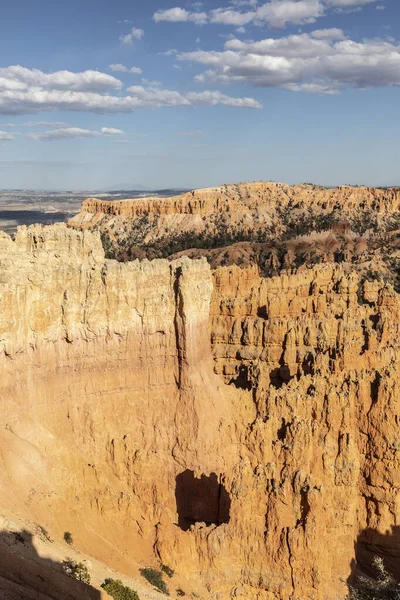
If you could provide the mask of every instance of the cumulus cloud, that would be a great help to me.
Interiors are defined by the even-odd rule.
[[[325,29],[306,34],[293,35],[277,39],[269,38],[254,42],[244,42],[235,38],[226,42],[224,51],[199,51],[178,54],[178,60],[190,61],[206,66],[207,70],[195,78],[202,83],[208,81],[228,83],[239,82],[250,84],[254,86],[279,87],[291,90],[318,93],[336,93],[346,88],[362,88],[400,85],[400,45],[378,40],[367,40],[358,43],[346,38],[340,29]]]
[[[155,21],[183,22],[192,21],[199,24],[209,23],[229,25],[240,27],[253,22],[257,25],[262,25],[266,23],[273,27],[284,27],[287,23],[300,24],[313,22],[325,13],[321,0],[272,0],[257,7],[257,2],[243,3],[249,5],[250,9],[246,11],[236,10],[242,4],[237,4],[232,8],[216,8],[207,13],[193,13],[183,8],[177,7],[165,10],[159,10],[153,16]]]
[[[238,0],[231,3],[231,7],[219,7],[207,12],[195,13],[179,6],[165,10],[159,10],[152,16],[155,22],[165,21],[172,22],[186,22],[190,21],[200,24],[210,23],[235,26],[241,29],[246,25],[251,23],[259,26],[268,25],[275,28],[281,28],[293,23],[298,25],[312,23],[324,15],[326,9],[352,10],[379,0],[271,0],[259,5],[257,0]],[[248,10],[240,10],[245,6]]]
[[[82,139],[104,136],[125,135],[122,130],[104,127],[99,131],[85,129],[74,127],[64,128],[29,134],[26,136],[33,139],[51,141],[63,139]]]
[[[60,72],[47,75],[39,71],[26,69],[10,67],[6,69],[1,69],[4,81],[0,80],[0,114],[7,114],[12,115],[58,111],[73,111],[103,113],[129,113],[139,109],[154,108],[165,106],[194,106],[198,104],[228,104],[239,107],[260,108],[259,103],[251,98],[233,98],[220,94],[220,101],[215,102],[219,92],[209,92],[209,102],[205,102],[204,97],[185,95],[173,90],[163,90],[152,82],[144,81],[145,85],[128,87],[128,95],[114,95],[110,93],[102,93],[92,90],[98,87],[102,90],[106,86],[116,89],[121,87],[121,82],[113,77],[96,71],[81,73],[68,73],[67,81],[72,82],[72,89],[67,86],[63,77],[65,72]],[[13,81],[19,83],[22,87],[12,88]],[[74,86],[79,88],[79,91],[74,90]],[[96,74],[89,77],[87,73]],[[54,87],[50,86],[54,81]]]
[[[206,12],[201,12],[189,11],[184,8],[174,7],[174,8],[163,10],[158,10],[155,14],[154,12],[153,18],[156,23],[161,21],[174,22],[192,22],[201,25],[207,23],[208,20]]]
[[[135,74],[141,75],[142,73],[142,69],[138,67],[130,67],[130,68],[118,63],[119,64],[112,64],[108,67],[111,71],[116,72]]]
[[[140,40],[143,38],[144,34],[144,30],[137,28],[133,27],[129,33],[124,35],[121,35],[119,38],[122,44],[126,45],[130,45],[133,44],[134,40]]]
[[[78,73],[74,73],[66,70],[47,74],[37,69],[28,69],[17,65],[4,68],[0,68],[0,92],[8,90],[12,92],[24,91],[33,88],[39,88],[43,90],[60,90],[94,92],[102,92],[112,89],[119,89],[123,86],[120,81],[112,76],[98,71],[90,70]]]

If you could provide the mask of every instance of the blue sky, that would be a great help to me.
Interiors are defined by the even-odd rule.
[[[399,185],[400,2],[396,0],[247,0],[184,2],[177,0],[79,0],[13,0],[3,13],[0,28],[0,188],[65,189],[98,189],[124,183],[141,184],[152,188],[169,187],[204,187],[223,183],[264,179],[292,183],[307,181],[328,185],[347,183],[375,185]]]

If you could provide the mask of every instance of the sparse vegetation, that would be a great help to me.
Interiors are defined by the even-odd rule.
[[[174,574],[174,570],[169,567],[170,566],[164,565],[162,563],[161,567],[161,571],[166,574],[169,578],[172,578]]]
[[[162,572],[151,568],[144,568],[139,571],[145,579],[152,585],[160,591],[166,595],[170,595],[166,584],[164,580],[163,581],[163,576]]]
[[[184,591],[181,589],[179,588],[176,590],[177,596],[182,597],[186,595]]]
[[[352,585],[348,585],[349,590],[347,600],[400,600],[400,583],[392,576],[388,573],[384,566],[383,560],[379,557],[374,557],[373,566],[376,573],[376,578],[360,577],[354,586]]]
[[[65,532],[63,537],[65,542],[70,545],[74,544],[73,543],[73,538],[71,533],[69,532]]]
[[[136,591],[124,585],[121,580],[115,580],[108,577],[101,586],[103,590],[115,600],[139,600],[139,597]]]
[[[37,525],[37,533],[40,538],[44,541],[46,541],[50,543],[53,543],[53,540],[49,535],[46,529],[40,525]]]
[[[79,581],[81,581],[87,584],[90,584],[90,575],[87,567],[82,562],[78,562],[68,559],[66,559],[62,564],[63,569],[66,574],[71,577]]]

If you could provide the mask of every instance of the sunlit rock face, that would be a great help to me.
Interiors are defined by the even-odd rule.
[[[187,578],[188,586],[201,597],[282,600],[311,598],[332,600],[345,595],[341,580],[350,577],[356,557],[363,560],[379,544],[395,557],[397,540],[399,463],[398,456],[400,304],[396,292],[382,283],[363,283],[337,265],[324,265],[269,279],[261,278],[257,268],[225,267],[212,272],[206,260],[147,261],[122,264],[105,259],[99,235],[58,226],[21,228],[14,239],[0,236],[0,345],[1,351],[0,410],[1,506],[43,525],[57,536],[71,530],[77,547],[127,574],[160,560]]]

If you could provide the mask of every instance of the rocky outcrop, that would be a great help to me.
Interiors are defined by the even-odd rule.
[[[181,195],[169,198],[148,197],[133,200],[111,201],[89,198],[83,202],[81,215],[71,220],[72,224],[88,225],[89,221],[88,215],[92,215],[92,219],[101,215],[112,216],[123,216],[130,218],[153,215],[191,215],[198,214],[202,216],[227,212],[237,213],[245,208],[251,211],[260,208],[271,211],[277,207],[289,206],[295,208],[300,208],[304,206],[323,211],[338,209],[345,215],[359,209],[372,209],[380,213],[397,211],[400,206],[400,188],[378,188],[343,186],[336,188],[326,188],[307,184],[291,186],[286,184],[271,182],[254,182],[235,185],[226,185],[213,188],[195,190]]]
[[[105,259],[98,234],[58,227],[19,229],[15,239],[0,237],[0,341],[2,372],[0,391],[0,454],[1,460],[0,505],[43,525],[51,533],[72,532],[77,547],[127,574],[160,560],[187,579],[187,589],[203,598],[271,600],[333,599],[344,596],[343,580],[351,574],[361,538],[363,550],[370,549],[399,521],[398,494],[399,337],[400,301],[391,287],[379,282],[364,283],[338,265],[325,265],[270,279],[260,277],[257,267],[211,269],[205,260],[189,260],[119,263]]]
[[[354,256],[358,262],[368,253],[368,261],[378,247],[381,252],[388,244],[397,246],[396,238],[386,239],[388,233],[400,229],[400,188],[372,188],[343,186],[331,189],[310,185],[291,186],[279,183],[257,182],[194,191],[172,198],[146,198],[113,202],[94,199],[84,201],[80,213],[69,221],[69,226],[82,230],[100,230],[107,256],[124,261],[139,258],[165,258],[182,252],[191,256],[206,255],[213,267],[222,264],[249,264],[256,261],[262,269],[265,261],[287,268],[287,264],[312,264],[333,259],[343,261]],[[267,275],[278,274],[281,270],[266,268]],[[220,250],[223,246],[227,248],[223,259]]]

